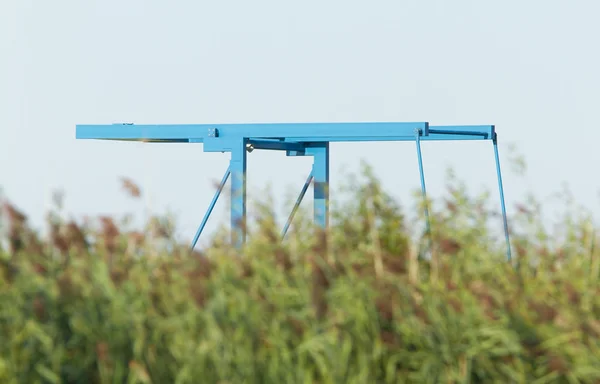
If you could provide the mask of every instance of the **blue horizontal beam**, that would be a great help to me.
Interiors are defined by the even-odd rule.
[[[456,140],[454,141],[475,140],[492,140],[495,135],[495,126],[491,125],[439,126],[432,126],[430,125],[428,129],[428,135],[422,135],[421,140],[433,141]],[[362,141],[415,141],[415,132],[410,136],[402,136],[381,138],[363,137],[331,137],[329,141],[347,142]],[[298,137],[300,138],[289,139],[286,141],[303,142],[310,142],[312,138],[306,137]]]
[[[286,141],[291,142],[376,142],[399,141],[415,141],[415,134],[413,129],[413,133],[409,136],[402,135],[400,136],[374,136],[370,135],[362,136],[326,136],[316,139],[313,137],[299,137],[286,139]]]
[[[468,126],[429,126],[429,135],[421,137],[421,140],[426,141],[433,141],[456,140],[460,141],[465,140],[492,140],[495,135],[495,125],[474,125]]]
[[[415,129],[420,129],[426,137],[428,133],[428,123],[424,122],[352,122],[348,123],[261,123],[239,124],[195,124],[173,125],[144,125],[124,124],[102,125],[76,125],[76,139],[103,139],[175,142],[202,142],[207,138],[214,138],[235,139],[239,138],[260,139],[270,139],[279,138],[291,141],[329,142],[350,141],[387,141],[409,139],[414,138]]]
[[[232,124],[148,125],[119,124],[107,125],[77,125],[76,135],[77,139],[90,139],[168,143],[204,143],[204,150],[210,152],[216,151],[230,152],[232,143],[243,138],[256,149],[278,150],[287,151],[288,155],[303,156],[306,143],[327,142],[414,141],[416,129],[421,131],[421,141],[454,141],[493,140],[496,128],[492,125],[450,126],[430,126],[426,123],[380,123],[298,123]]]
[[[249,140],[248,144],[252,145],[253,149],[273,150],[296,151],[305,151],[305,145],[297,142],[290,142],[275,140],[260,139],[258,140]]]

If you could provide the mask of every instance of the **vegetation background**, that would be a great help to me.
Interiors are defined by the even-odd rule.
[[[0,251],[0,383],[285,383],[480,383],[600,383],[600,253],[595,245],[597,233],[589,213],[565,199],[565,215],[553,233],[541,219],[541,205],[530,198],[510,220],[514,259],[508,264],[496,202],[490,201],[489,194],[470,196],[464,184],[449,172],[446,195],[437,200],[413,203],[414,212],[422,212],[426,203],[431,213],[431,233],[423,233],[423,219],[408,219],[408,211],[383,191],[367,165],[359,175],[348,175],[342,203],[332,207],[332,226],[326,233],[311,227],[310,212],[300,210],[290,234],[282,242],[269,196],[255,203],[261,207],[248,225],[249,242],[241,253],[230,246],[225,228],[213,236],[208,249],[192,252],[173,239],[174,223],[169,217],[152,217],[141,232],[130,226],[131,217],[69,220],[62,211],[62,199],[57,195],[56,208],[47,214],[49,236],[43,238],[28,226],[27,218],[4,198],[2,222],[3,245]],[[126,179],[123,186],[134,199],[142,195],[137,185]]]

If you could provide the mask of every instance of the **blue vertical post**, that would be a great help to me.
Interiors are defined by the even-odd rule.
[[[325,142],[323,143],[316,143],[307,148],[307,154],[311,154],[313,157],[313,172],[312,170],[314,187],[314,221],[316,226],[324,229],[328,227],[329,221],[329,142]]]
[[[230,165],[231,179],[231,232],[233,244],[239,248],[245,243],[246,235],[246,180],[247,158],[246,145],[247,139],[238,139],[232,144]]]

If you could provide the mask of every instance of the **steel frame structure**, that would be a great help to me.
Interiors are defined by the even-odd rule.
[[[286,233],[303,198],[312,182],[314,191],[314,221],[317,226],[327,228],[329,220],[329,197],[328,186],[330,179],[329,167],[330,143],[337,142],[408,141],[416,141],[422,193],[426,199],[426,191],[420,142],[424,141],[479,140],[489,140],[493,143],[507,250],[507,259],[511,259],[511,253],[497,141],[497,134],[493,125],[452,126],[431,126],[426,122],[344,122],[340,123],[265,123],[231,124],[138,125],[128,123],[105,125],[76,125],[76,139],[87,139],[173,143],[203,143],[204,152],[230,152],[229,166],[190,245],[194,248],[227,181],[231,177],[231,201],[230,216],[233,242],[238,246],[242,246],[246,238],[245,226],[246,216],[246,182],[247,154],[256,149],[285,151],[288,156],[310,156],[314,159],[312,169],[283,230],[282,237]],[[426,209],[427,225],[429,229],[428,213]]]

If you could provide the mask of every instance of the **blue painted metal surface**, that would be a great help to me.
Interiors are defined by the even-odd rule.
[[[245,242],[246,234],[246,182],[247,154],[246,147],[247,139],[234,139],[231,148],[231,158],[230,162],[231,176],[231,211],[230,215],[232,234],[232,240],[234,244],[239,247]]]
[[[195,235],[192,242],[191,248],[194,249],[197,242],[202,233],[213,210],[224,187],[230,175],[230,167],[228,167],[215,194]]]
[[[493,139],[492,137],[494,150],[497,175],[501,205],[502,215],[504,228],[505,238],[507,250],[507,260],[510,262],[512,258],[511,247],[509,235],[509,231],[505,203],[504,192],[501,172],[499,154],[497,142],[497,134],[494,134]]]
[[[319,227],[324,229],[328,226],[329,212],[329,206],[328,202],[329,198],[329,143],[316,143],[306,148],[306,153],[313,156],[313,165],[312,172],[313,176],[314,210],[314,223]]]
[[[86,139],[136,141],[164,143],[203,143],[204,152],[231,152],[229,168],[193,240],[192,247],[195,245],[226,181],[231,175],[231,212],[232,240],[238,246],[242,246],[246,237],[246,183],[247,153],[256,149],[285,151],[288,156],[313,156],[313,165],[310,178],[314,183],[314,223],[322,228],[328,227],[329,213],[329,144],[334,142],[401,141],[416,141],[421,180],[422,194],[426,197],[425,183],[420,143],[424,141],[479,140],[492,140],[494,145],[506,239],[508,250],[507,256],[510,260],[510,247],[503,190],[497,145],[497,137],[494,125],[444,126],[431,126],[426,122],[355,122],[351,123],[260,123],[238,124],[190,124],[146,125],[123,124],[101,125],[76,125],[76,139]],[[308,187],[308,180],[283,231],[284,236]],[[426,212],[427,224],[429,229],[428,211]]]
[[[175,125],[142,125],[124,124],[102,125],[77,125],[76,130],[76,139],[101,139],[151,141],[156,140],[160,142],[206,142],[211,141],[220,142],[224,139],[234,139],[245,138],[249,139],[274,138],[280,138],[288,141],[305,142],[373,141],[387,141],[414,140],[413,134],[415,129],[420,129],[427,133],[428,124],[424,122],[418,123],[368,122],[364,123],[266,123],[244,124],[197,124]]]
[[[430,220],[429,215],[429,211],[427,203],[427,197],[425,179],[421,148],[421,131],[417,130],[415,133],[415,137],[417,153],[418,162],[422,194],[424,206],[424,211],[426,223],[426,230],[425,234],[429,240],[429,245],[431,245]]]
[[[294,217],[313,179],[313,172],[311,171],[305,182],[303,187],[288,219],[283,229],[281,237],[284,238],[286,234],[290,227]]]

